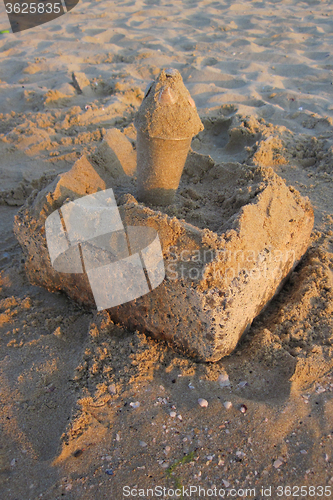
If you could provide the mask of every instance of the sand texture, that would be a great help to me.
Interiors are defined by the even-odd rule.
[[[255,487],[257,499],[262,498],[261,488],[273,487],[271,498],[290,498],[287,490],[277,497],[278,486],[306,487],[304,498],[320,498],[320,490],[312,491],[309,486],[333,488],[332,308],[333,290],[333,99],[332,6],[330,2],[285,0],[278,2],[143,1],[83,1],[68,14],[45,25],[18,34],[0,34],[0,156],[1,160],[0,213],[0,395],[0,497],[9,500],[94,500],[126,498],[122,487],[141,488],[192,486],[238,490]],[[29,282],[24,254],[13,232],[14,218],[29,200],[40,196],[40,208],[44,207],[43,191],[51,182],[58,183],[61,203],[71,196],[74,186],[67,173],[77,161],[88,162],[100,169],[95,181],[107,180],[110,164],[116,173],[110,180],[117,189],[118,206],[135,204],[135,164],[136,130],[133,123],[149,82],[156,79],[163,68],[178,68],[205,128],[192,140],[192,151],[207,158],[207,171],[194,161],[190,177],[185,166],[175,203],[160,211],[161,217],[178,218],[206,233],[222,234],[221,217],[227,222],[252,198],[247,185],[241,183],[233,198],[216,165],[222,165],[224,171],[260,169],[266,176],[271,172],[309,201],[315,214],[308,250],[273,301],[255,320],[233,354],[215,363],[200,363],[138,331],[118,325],[106,311],[97,312],[83,308],[61,292],[50,292]],[[9,27],[0,3],[0,29]],[[49,199],[49,211],[57,208]]]

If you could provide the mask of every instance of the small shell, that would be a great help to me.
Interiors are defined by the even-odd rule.
[[[176,103],[177,99],[177,95],[175,93],[172,89],[168,87],[163,87],[165,88],[162,88],[159,94],[158,99],[159,103],[163,105],[167,105]]]
[[[189,97],[188,101],[190,105],[194,108],[195,108],[195,103],[193,99],[191,98],[193,97]]]
[[[218,378],[218,382],[220,387],[222,388],[224,387],[228,387],[230,386],[230,382],[229,377],[227,373],[221,373]]]
[[[179,72],[179,71],[173,68],[169,68],[165,69],[165,75],[168,77],[175,77]]]
[[[108,392],[112,395],[116,395],[117,393],[116,385],[114,384],[112,384],[108,386]]]
[[[277,469],[283,464],[283,460],[280,458],[278,458],[278,459],[274,461],[273,466]]]
[[[202,407],[207,407],[208,405],[208,403],[206,399],[200,398],[198,400],[198,404]]]

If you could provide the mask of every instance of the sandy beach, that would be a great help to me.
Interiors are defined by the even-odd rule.
[[[120,500],[126,498],[283,498],[333,498],[333,176],[333,5],[329,2],[313,0],[252,1],[147,0],[81,1],[73,10],[49,23],[20,33],[0,34],[0,430],[0,498],[7,500]],[[136,146],[136,132],[133,122],[148,83],[155,79],[163,68],[179,69],[205,127],[192,141],[192,151],[209,156],[217,163],[236,162],[272,170],[310,200],[316,217],[308,250],[280,292],[254,322],[233,353],[215,363],[199,363],[148,336],[113,323],[106,312],[84,309],[66,296],[29,284],[22,251],[13,233],[13,219],[31,194],[71,168],[79,157],[93,153],[110,128],[117,128]],[[10,28],[2,2],[0,6],[0,31]],[[197,225],[204,228],[211,223],[199,207]],[[198,399],[205,399],[209,405],[200,406]]]

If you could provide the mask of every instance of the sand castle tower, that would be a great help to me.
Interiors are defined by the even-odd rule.
[[[194,102],[184,84],[179,71],[172,69],[164,69],[160,74],[157,80],[151,83],[147,90],[142,103],[135,118],[134,124],[137,129],[137,194],[139,201],[155,205],[167,205],[172,203],[179,183],[193,136],[197,135],[204,127],[198,115]]]

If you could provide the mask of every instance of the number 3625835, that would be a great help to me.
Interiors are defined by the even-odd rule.
[[[53,13],[57,14],[61,12],[61,3],[45,3],[47,4],[41,3],[16,3],[14,4],[10,3],[6,3],[5,5],[7,14],[45,14],[43,13],[49,14]]]

